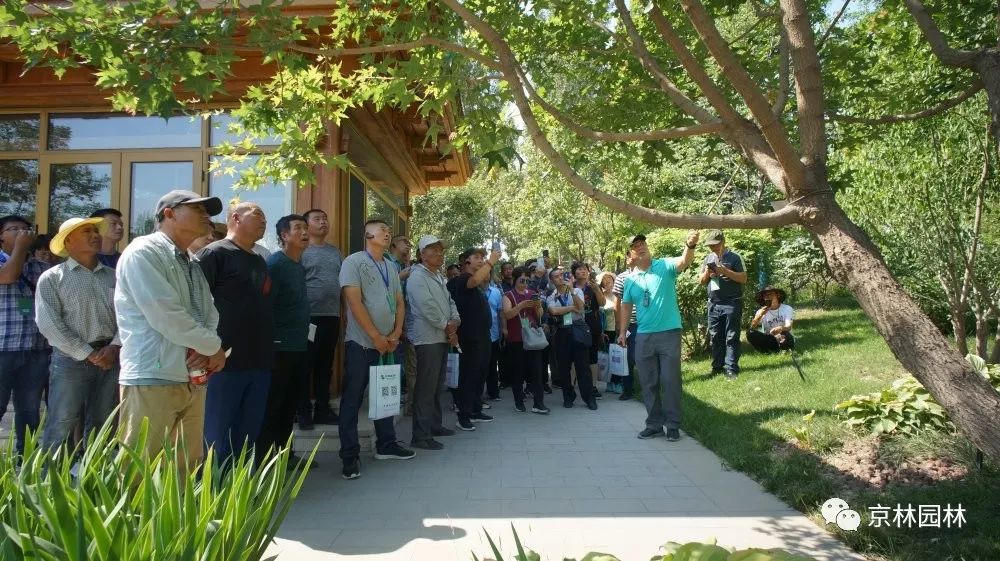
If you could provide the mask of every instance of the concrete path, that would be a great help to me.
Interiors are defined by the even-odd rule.
[[[340,477],[340,463],[335,453],[322,453],[269,553],[280,554],[278,561],[350,560],[449,561],[493,556],[484,533],[492,535],[509,561],[515,549],[510,525],[516,528],[524,545],[539,552],[543,560],[578,559],[591,550],[611,553],[626,561],[647,561],[664,542],[717,539],[722,547],[782,547],[824,561],[862,559],[826,532],[764,490],[744,474],[725,470],[717,457],[685,434],[680,442],[636,439],[646,414],[639,402],[621,402],[611,394],[594,413],[581,406],[564,410],[559,399],[549,396],[550,416],[515,412],[509,391],[489,412],[497,421],[478,425],[477,431],[439,439],[447,446],[442,452],[421,451],[410,461],[379,461],[363,456],[361,479],[347,482]],[[400,441],[409,442],[410,418],[404,418],[397,429]]]

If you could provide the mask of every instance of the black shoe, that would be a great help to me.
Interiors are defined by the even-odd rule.
[[[445,428],[441,428],[439,429],[435,429],[431,431],[433,436],[438,437],[448,436],[452,436],[456,434],[454,430],[449,429]]]
[[[594,398],[599,400],[603,399],[603,395],[595,388],[593,390],[593,396]]]
[[[347,480],[357,479],[361,476],[360,461],[357,457],[350,460],[345,460],[342,472],[343,478]]]
[[[587,404],[588,409],[594,411],[598,409],[598,407],[597,403],[595,399],[591,399]]]
[[[472,422],[467,420],[464,421],[460,419],[456,422],[456,426],[459,430],[466,431],[476,431],[476,426]]]
[[[563,404],[564,408],[572,408],[574,405],[573,401],[569,400],[564,400]]]
[[[392,442],[386,446],[382,451],[376,451],[374,457],[378,460],[387,460],[392,459],[405,460],[413,458],[416,455],[414,451],[405,448],[397,442]]]
[[[444,449],[444,445],[437,441],[432,438],[427,438],[429,439],[411,441],[410,445],[415,448],[418,448],[428,450],[440,450]]]
[[[522,403],[516,403],[514,407],[515,410],[522,413],[527,411],[526,410],[525,405]]]
[[[552,387],[551,387],[547,384],[543,386],[543,390],[545,394],[552,394],[553,392]]]
[[[470,420],[475,423],[482,422],[492,422],[494,419],[494,417],[481,413],[477,413],[479,414],[474,414],[470,416]]]
[[[482,409],[487,410],[491,409],[493,407],[489,404],[484,402],[481,406]]]
[[[708,376],[710,377],[714,377],[722,374],[725,372],[724,370],[720,368],[720,369],[713,368],[709,374]]]
[[[625,391],[617,398],[621,401],[625,401],[632,400],[634,396],[633,396],[632,392]]]
[[[323,425],[339,425],[339,417],[336,412],[329,408],[317,408],[313,416],[313,423]]]
[[[726,370],[724,374],[725,379],[728,381],[734,381],[738,378],[738,374],[735,372],[730,370]]]
[[[673,442],[680,440],[680,435],[679,430],[674,428],[675,429],[667,429],[666,434],[666,440]]]
[[[658,429],[654,429],[646,428],[639,433],[638,436],[639,439],[648,439],[663,435],[665,434],[662,428]]]
[[[495,396],[490,398],[490,399],[495,402],[502,401],[502,397],[499,395]]]
[[[544,415],[548,415],[551,410],[543,405],[536,405],[532,407],[531,412],[537,414]]]
[[[297,423],[300,430],[314,430],[315,426],[311,413],[305,412],[307,413],[301,413],[297,415]]]

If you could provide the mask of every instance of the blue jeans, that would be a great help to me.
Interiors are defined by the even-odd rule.
[[[712,371],[718,371],[724,370],[734,373],[739,373],[739,360],[741,352],[740,343],[742,306],[740,301],[734,303],[724,304],[708,302],[708,330],[711,343],[712,363]]]
[[[360,409],[369,383],[369,367],[379,364],[379,352],[374,349],[368,349],[353,341],[346,341],[345,346],[345,365],[341,401],[339,432],[340,446],[339,457],[346,462],[358,458],[360,454],[360,447],[357,427]],[[397,440],[392,416],[374,421],[376,436],[376,451],[380,451]]]
[[[210,376],[207,385],[205,409],[204,434],[206,449],[214,448],[216,461],[224,462],[232,456],[237,457],[243,452],[244,448],[253,446],[259,435],[267,405],[268,394],[271,382],[271,372],[267,370],[223,370]]]
[[[98,430],[112,414],[118,402],[118,379],[119,369],[103,370],[86,360],[78,361],[54,349],[50,369],[48,399],[48,412],[42,440],[44,447],[55,448],[61,446],[71,435],[81,415],[85,411],[84,444],[90,432]]]
[[[41,395],[48,382],[49,350],[30,350],[28,351],[0,351],[0,420],[6,411],[12,394],[14,400],[15,416],[14,421],[17,454],[23,454],[26,429],[37,430],[40,422],[40,411]]]

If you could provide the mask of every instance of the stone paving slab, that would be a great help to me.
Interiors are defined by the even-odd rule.
[[[863,560],[832,536],[741,473],[727,470],[718,457],[687,436],[675,444],[662,439],[639,441],[635,434],[644,427],[645,411],[639,402],[621,402],[609,395],[595,413],[581,407],[563,409],[558,399],[548,399],[553,413],[546,417],[514,411],[509,392],[504,401],[492,403],[496,422],[477,425],[477,431],[439,439],[447,446],[444,451],[418,451],[417,457],[408,461],[376,461],[363,454],[361,479],[347,482],[340,477],[340,462],[334,453],[324,452],[316,456],[321,466],[313,470],[268,554],[279,554],[278,561],[468,561],[474,552],[480,559],[493,556],[485,534],[491,535],[509,560],[515,550],[510,526],[514,525],[526,546],[538,551],[544,560],[557,561],[595,551],[611,553],[626,561],[646,561],[667,541],[717,540],[723,547],[780,547],[824,561]],[[404,418],[397,428],[399,440],[409,442],[410,418]],[[454,414],[446,414],[447,423],[454,422]]]

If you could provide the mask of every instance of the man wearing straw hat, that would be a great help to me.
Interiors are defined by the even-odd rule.
[[[72,433],[81,413],[85,412],[85,435],[99,428],[113,412],[117,399],[120,342],[114,311],[115,270],[101,263],[98,256],[102,246],[102,229],[106,224],[104,218],[70,218],[64,222],[48,246],[54,255],[65,257],[66,261],[47,270],[39,279],[35,296],[36,324],[53,348],[49,381],[48,414],[42,438],[44,447],[54,448],[62,445]]]

